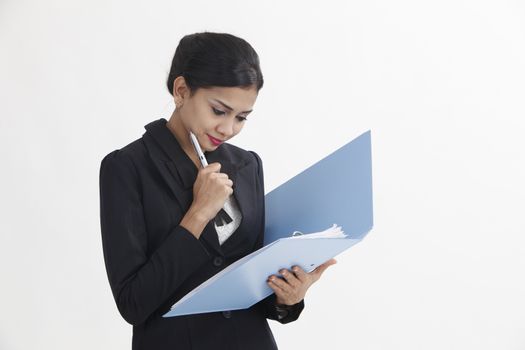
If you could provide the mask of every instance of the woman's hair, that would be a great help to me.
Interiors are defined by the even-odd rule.
[[[191,96],[200,88],[217,86],[226,87],[248,87],[255,86],[259,92],[263,85],[263,77],[260,69],[258,55],[249,43],[243,39],[227,33],[202,32],[186,35],[181,39],[176,49],[167,81],[168,90],[173,96],[173,88],[174,80],[179,76],[183,76],[190,90]]]

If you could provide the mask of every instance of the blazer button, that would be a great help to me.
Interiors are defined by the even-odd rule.
[[[213,261],[213,264],[218,267],[222,265],[223,263],[223,258],[219,256],[216,256]]]
[[[231,318],[231,311],[223,311],[222,313],[224,317],[228,319]]]

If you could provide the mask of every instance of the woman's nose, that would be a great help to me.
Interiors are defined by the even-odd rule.
[[[233,127],[234,119],[232,118],[228,118],[228,120],[224,120],[223,122],[219,124],[217,129],[218,131],[219,132],[226,137],[230,137],[233,133]]]

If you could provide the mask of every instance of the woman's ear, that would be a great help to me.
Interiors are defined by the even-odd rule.
[[[175,103],[178,108],[182,107],[185,97],[186,99],[189,93],[189,89],[187,85],[183,76],[179,76],[174,80],[173,87],[173,95]]]

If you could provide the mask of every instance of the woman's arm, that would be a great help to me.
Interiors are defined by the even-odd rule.
[[[190,232],[180,224],[174,227],[163,243],[151,256],[147,257],[147,237],[141,197],[141,186],[137,171],[130,157],[118,150],[109,154],[102,160],[100,170],[100,214],[102,239],[105,263],[110,286],[119,311],[124,319],[130,324],[137,325],[142,323],[163,304],[165,304],[185,279],[208,260],[210,256],[199,240]]]
[[[304,308],[304,299],[293,305],[278,305],[276,302],[276,297],[275,293],[273,293],[256,304],[256,306],[262,309],[266,318],[278,321],[283,324],[296,321]],[[257,250],[263,246],[264,238],[265,208],[263,197],[263,201],[261,213],[262,220],[261,231],[259,232],[255,248]],[[256,152],[250,151],[256,158],[258,165],[258,176],[261,187],[262,194],[264,195],[264,182],[262,161]]]

